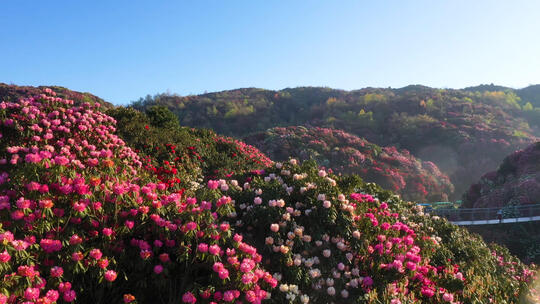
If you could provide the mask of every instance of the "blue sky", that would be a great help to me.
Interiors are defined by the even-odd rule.
[[[119,1],[3,1],[0,7],[0,82],[24,85],[61,85],[74,90],[90,92],[116,104],[125,104],[142,96],[166,91],[183,95],[245,87],[258,87],[272,89],[301,86],[325,86],[344,89],[356,89],[368,86],[381,87],[400,87],[410,84],[458,88],[485,83],[519,87],[540,83],[540,1],[351,1]]]

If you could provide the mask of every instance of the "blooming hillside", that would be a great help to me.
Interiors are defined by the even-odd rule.
[[[418,206],[404,202],[373,184],[365,184],[356,176],[339,177],[320,169],[313,163],[276,163],[265,169],[212,179],[186,190],[177,179],[190,171],[165,170],[168,165],[182,163],[175,149],[153,149],[137,152],[128,146],[134,137],[117,137],[115,119],[97,110],[98,105],[80,104],[54,96],[54,92],[47,90],[42,95],[13,102],[0,102],[0,290],[0,303],[305,303],[517,303],[520,295],[526,293],[535,273],[501,248],[488,246],[476,237],[442,219],[424,214]],[[251,154],[251,149],[238,142],[238,148]],[[157,125],[160,120],[151,114],[149,120]],[[147,138],[151,144],[162,139]]]
[[[265,132],[248,137],[247,141],[253,144],[266,153],[274,160],[283,161],[291,157],[299,158],[303,160],[312,159],[322,165],[340,173],[358,174],[367,182],[374,182],[385,188],[400,194],[404,199],[414,201],[448,201],[448,195],[453,192],[453,186],[448,177],[440,172],[436,165],[430,162],[421,162],[405,150],[398,151],[395,147],[380,147],[356,136],[340,130],[315,127],[309,128],[301,127],[278,127],[270,129]]]
[[[522,150],[517,151],[506,157],[497,170],[484,174],[479,182],[472,185],[464,197],[463,205],[466,207],[501,207],[509,205],[540,204],[540,141]]]
[[[25,86],[8,85],[0,82],[0,100],[5,101],[17,102],[19,99],[31,97],[41,94],[45,88],[44,86],[39,87]],[[96,96],[89,93],[83,93],[70,90],[63,87],[54,86],[46,88],[56,93],[56,96],[67,99],[72,100],[77,104],[88,102],[92,104],[99,103],[104,108],[111,108],[113,105]]]
[[[472,208],[493,207],[501,207],[503,217],[513,217],[517,215],[514,206],[532,204],[540,204],[540,141],[522,150],[517,151],[506,157],[497,170],[484,174],[478,183],[473,184],[463,197],[463,206]],[[532,222],[510,225],[504,225],[500,227],[478,227],[473,229],[487,240],[503,244],[525,261],[531,261],[540,262],[540,230],[538,222]]]
[[[420,159],[433,162],[450,178],[456,189],[453,199],[458,198],[485,172],[498,165],[506,155],[537,140],[540,135],[540,107],[527,104],[527,100],[519,98],[516,91],[476,91],[436,89],[420,86],[411,86],[399,89],[368,88],[352,91],[307,87],[274,91],[258,89],[241,89],[185,97],[161,95],[134,103],[135,108],[144,108],[156,104],[169,107],[179,117],[182,124],[194,127],[210,128],[219,133],[243,137],[253,132],[263,132],[272,127],[308,125],[339,129],[364,138],[379,146],[394,146],[406,149]]]
[[[212,294],[220,293],[235,298],[241,297],[253,302],[265,297],[264,289],[275,285],[274,279],[259,266],[260,257],[254,248],[242,242],[242,236],[234,234],[222,217],[231,213],[234,207],[230,198],[223,197],[205,201],[184,198],[178,193],[167,190],[169,186],[146,174],[140,157],[115,135],[115,120],[87,104],[73,107],[73,102],[56,97],[49,89],[47,95],[13,102],[0,102],[0,116],[2,120],[0,154],[1,169],[0,194],[0,273],[2,284],[0,290],[0,303],[31,302],[49,303],[58,302],[106,303],[133,302],[136,298],[142,303],[150,303],[158,299],[183,299],[188,302],[194,297],[189,291],[196,288]],[[249,265],[249,269],[259,281],[243,281],[234,267],[229,264],[217,268],[226,251],[227,257]],[[191,250],[204,240],[208,245],[208,253],[194,255]]]

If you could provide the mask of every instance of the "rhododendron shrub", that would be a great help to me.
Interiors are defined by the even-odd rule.
[[[107,114],[115,118],[118,122],[117,126],[119,135],[143,157],[145,166],[155,174],[163,182],[188,191],[193,190],[209,179],[217,179],[258,169],[262,169],[272,164],[271,160],[255,148],[237,140],[231,138],[220,136],[209,130],[199,130],[180,126],[176,116],[164,107],[152,107],[145,114],[131,108],[119,108],[107,110]]]
[[[429,201],[447,201],[455,188],[448,177],[432,162],[423,162],[417,159],[406,150],[398,150],[394,147],[380,147],[364,139],[341,130],[316,127],[278,127],[270,129],[263,133],[255,134],[246,139],[277,161],[283,161],[291,157],[296,157],[302,160],[312,159],[337,173],[360,175],[365,181],[374,182],[401,195],[404,199],[424,202]]]
[[[232,230],[226,220],[235,211],[231,200],[228,196],[210,197],[205,201],[185,196],[145,171],[140,157],[115,135],[115,119],[96,110],[99,105],[84,104],[75,107],[72,101],[55,97],[53,91],[47,90],[44,95],[19,101],[0,103],[0,263],[0,303],[11,303],[27,301],[44,303],[63,302],[99,303],[104,302],[179,302],[194,303],[198,298],[202,303],[224,299],[256,304],[267,296],[266,290],[276,284],[271,275],[260,267],[261,257],[254,248],[244,242],[242,236]],[[238,271],[243,263],[249,264],[249,271]],[[251,275],[250,281],[243,277],[247,272]]]
[[[514,259],[511,265],[492,266],[497,260],[490,249],[480,240],[465,233],[459,228],[442,219],[423,214],[421,208],[402,201],[372,184],[364,184],[356,177],[339,177],[319,169],[312,163],[304,163],[301,167],[293,160],[247,177],[235,186],[223,191],[236,201],[236,226],[260,251],[263,257],[262,263],[279,282],[279,291],[272,292],[271,300],[275,303],[350,303],[362,300],[383,303],[472,303],[476,299],[493,299],[495,304],[517,299],[516,295],[525,290],[533,274],[531,270]],[[493,291],[476,296],[478,287]],[[451,235],[460,235],[456,241]],[[438,232],[438,226],[445,228]]]

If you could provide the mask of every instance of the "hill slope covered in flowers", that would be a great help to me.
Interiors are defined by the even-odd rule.
[[[208,179],[187,189],[177,177],[190,174],[180,170],[166,169],[183,161],[175,149],[162,150],[144,146],[144,139],[121,138],[116,135],[117,121],[99,110],[99,105],[79,104],[55,96],[54,92],[47,89],[43,95],[0,104],[0,303],[62,303],[66,302],[91,303],[415,303],[517,303],[520,296],[539,296],[528,291],[535,269],[524,265],[503,248],[487,245],[480,239],[442,219],[424,214],[421,209],[372,184],[366,184],[357,176],[336,176],[320,169],[312,162],[267,163],[264,169],[230,173],[221,179]],[[158,128],[162,112],[146,114],[152,124],[143,130]],[[137,152],[129,147],[131,141],[147,150]],[[159,143],[163,138],[147,138],[149,143]],[[196,165],[204,158],[189,156]],[[134,113],[115,113],[127,118]],[[240,148],[252,151],[243,144],[235,143]],[[126,128],[118,134],[129,135]]]
[[[8,102],[8,101],[15,102],[22,98],[27,98],[42,94],[43,90],[47,88],[55,92],[56,96],[74,101],[75,104],[86,103],[99,103],[104,108],[110,108],[114,106],[112,104],[90,93],[82,93],[58,86],[47,87],[41,86],[40,87],[26,86],[8,85],[0,82],[0,100]]]
[[[453,186],[448,177],[440,172],[436,165],[430,162],[421,162],[405,150],[398,151],[395,147],[380,147],[354,135],[340,130],[315,127],[308,128],[301,126],[297,127],[278,127],[267,130],[266,132],[247,137],[246,141],[265,151],[273,160],[284,161],[291,157],[307,160],[313,159],[320,165],[330,168],[337,173],[352,174],[358,174],[367,182],[373,182],[402,196],[405,200],[422,202],[429,201],[447,201],[449,196],[453,191]]]
[[[389,89],[369,88],[352,91],[307,87],[274,91],[258,89],[241,89],[184,97],[165,95],[150,96],[135,103],[135,108],[143,108],[157,104],[169,107],[179,117],[182,124],[194,127],[210,128],[220,133],[242,137],[252,132],[261,132],[274,127],[307,125],[339,129],[367,139],[374,144],[408,150],[416,157],[426,161],[432,161],[450,178],[456,189],[454,199],[458,198],[485,172],[498,165],[506,155],[535,141],[540,135],[540,106],[518,96],[521,91],[495,91],[491,88],[464,90],[436,89],[420,86],[411,86],[399,89]]]
[[[463,204],[467,207],[502,207],[509,205],[540,204],[540,142],[537,142],[524,149],[517,151],[506,157],[497,170],[484,174],[478,183],[473,184],[464,196]]]
[[[484,174],[478,182],[472,185],[463,198],[464,207],[480,208],[485,207],[501,207],[503,217],[517,216],[515,206],[540,204],[540,141],[522,150],[517,151],[506,157],[497,170]],[[526,261],[540,261],[540,230],[537,222],[508,225],[500,227],[479,227],[474,230],[482,235],[485,239],[508,246],[510,250]]]

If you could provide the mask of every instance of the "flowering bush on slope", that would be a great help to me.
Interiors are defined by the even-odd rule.
[[[506,157],[497,171],[491,172],[484,174],[479,182],[472,185],[467,193],[465,193],[463,204],[467,207],[503,207],[509,205],[540,204],[540,141],[520,151],[517,151]]]
[[[245,243],[241,235],[235,234],[223,217],[234,211],[230,197],[208,195],[204,201],[193,198],[185,198],[142,170],[140,157],[114,134],[116,121],[89,104],[73,107],[73,101],[56,98],[51,90],[47,90],[45,95],[13,102],[0,103],[0,271],[0,303],[46,303],[61,302],[100,303],[139,302],[143,303],[174,302],[196,303],[198,297],[204,301],[232,301],[256,303],[265,298],[267,287],[275,286],[276,281],[258,265],[261,258],[254,247]],[[249,280],[243,277],[249,273]]]
[[[143,113],[130,108],[118,108],[107,110],[107,114],[118,120],[117,129],[118,134],[138,152],[143,155],[145,165],[164,182],[181,189],[194,189],[209,179],[223,178],[229,176],[267,167],[272,164],[271,160],[255,148],[237,140],[219,135],[210,130],[194,129],[180,126],[177,117],[164,107],[154,107]]]
[[[13,102],[17,102],[19,99],[32,97],[43,93],[43,91],[47,87],[40,86],[41,87],[9,85],[0,83],[0,101]],[[82,93],[58,86],[53,86],[47,88],[51,90],[59,97],[66,99],[73,100],[75,105],[78,105],[87,102],[92,104],[99,103],[104,108],[111,108],[113,105],[96,96],[89,93]]]
[[[453,186],[448,177],[440,172],[437,166],[431,162],[423,162],[417,159],[406,150],[399,151],[394,147],[380,147],[354,135],[340,130],[315,127],[309,128],[301,127],[277,127],[260,134],[249,137],[252,143],[276,160],[283,161],[289,157],[296,157],[303,160],[314,159],[320,164],[340,173],[359,174],[365,181],[374,182],[399,194],[406,200],[421,201],[447,201],[453,190]]]
[[[236,180],[209,181],[208,186],[218,193],[229,194],[236,204],[236,228],[259,249],[263,257],[262,263],[279,282],[279,289],[272,291],[270,303],[480,303],[517,303],[520,292],[525,292],[534,272],[500,248],[490,248],[478,238],[440,218],[424,214],[419,206],[404,202],[373,184],[363,184],[356,176],[340,177],[332,175],[307,162],[300,166],[293,160],[284,164],[278,163],[267,170]]]

